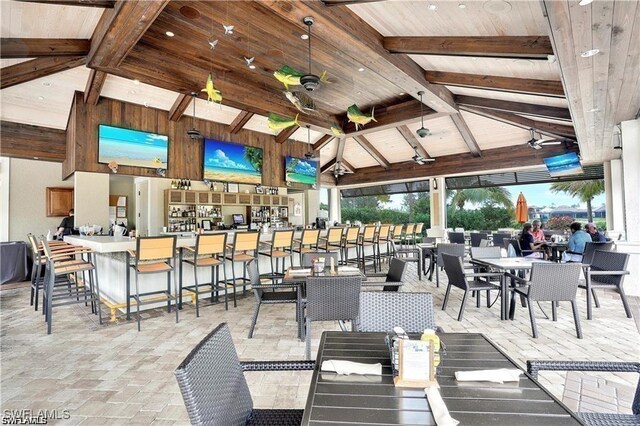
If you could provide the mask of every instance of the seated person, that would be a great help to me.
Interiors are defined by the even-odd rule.
[[[591,236],[583,230],[581,224],[577,222],[575,222],[570,225],[571,235],[568,241],[568,246],[567,251],[563,252],[562,262],[581,262],[586,243],[592,241]]]
[[[532,228],[532,224],[528,223],[525,223],[519,240],[522,253],[523,257],[527,257],[542,258],[543,254],[540,252],[530,252],[533,250],[539,250],[543,247],[543,243],[536,243],[534,237],[531,233]]]
[[[535,242],[544,242],[545,240],[545,236],[540,224],[540,221],[536,220],[535,219],[532,223],[532,229],[530,232],[533,237]]]
[[[585,225],[585,231],[591,236],[592,242],[606,242],[607,240],[604,234],[597,230],[597,229],[594,223],[590,222]]]
[[[58,228],[56,235],[58,239],[62,239],[63,236],[72,234],[74,230],[74,209],[69,209],[69,216],[65,217],[61,222]]]

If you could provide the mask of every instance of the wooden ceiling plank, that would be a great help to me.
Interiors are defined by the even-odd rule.
[[[346,136],[345,138],[344,136],[339,138],[338,142],[338,146],[336,152],[336,161],[341,162],[343,161],[344,154],[344,150],[346,145]]]
[[[452,114],[451,118],[454,124],[458,130],[469,150],[474,157],[482,157],[482,152],[476,140],[464,119],[461,114]]]
[[[425,76],[430,83],[455,86],[486,89],[500,91],[557,97],[564,97],[564,93],[561,81],[530,79],[470,74],[436,71],[427,71]]]
[[[95,7],[102,8],[113,8],[116,2],[115,0],[17,0],[17,1],[29,3],[37,3],[57,5],[70,6]]]
[[[335,157],[329,161],[322,166],[320,170],[321,175],[322,174],[333,169],[333,168],[337,162]]]
[[[389,169],[391,165],[379,151],[364,137],[364,136],[361,135],[353,137],[356,142],[375,160],[385,169]]]
[[[495,169],[501,166],[508,167],[543,166],[543,158],[572,151],[574,149],[568,149],[563,145],[555,145],[547,146],[542,150],[534,150],[525,144],[521,144],[503,148],[484,150],[482,157],[475,157],[470,153],[441,156],[434,162],[430,162],[424,165],[419,165],[411,162],[393,163],[387,171],[377,166],[358,169],[356,174],[343,175],[340,180],[340,185],[351,185],[367,183],[374,184],[442,175],[449,175],[454,171],[458,173],[469,173]]]
[[[6,121],[2,120],[0,123],[0,132],[2,135],[2,144],[0,144],[0,155],[15,158],[35,159],[58,162],[63,162],[66,157],[66,131],[58,129],[48,128]]]
[[[3,68],[2,71],[2,79],[0,79],[0,89],[4,89],[12,86],[57,73],[69,69],[84,65],[87,57],[81,56],[75,57],[52,57],[38,58]]]
[[[353,166],[343,158],[341,161],[341,164],[346,170],[352,172],[350,173],[354,173],[356,172],[356,168]]]
[[[401,126],[397,127],[397,129],[410,146],[417,149],[418,154],[424,158],[431,158],[431,157],[419,141],[416,136],[405,124]]]
[[[334,136],[330,135],[324,135],[314,143],[312,149],[316,152],[320,150],[334,139]]]
[[[547,55],[554,55],[549,37],[543,36],[524,36],[456,37],[443,36],[435,37],[412,36],[408,37],[384,37],[383,42],[385,49],[392,53],[423,55],[458,56],[468,56],[502,58],[535,59],[547,60]]]
[[[436,111],[448,113],[456,113],[457,109],[451,93],[447,88],[430,84],[424,77],[424,70],[407,55],[391,55],[383,46],[381,42],[381,35],[372,27],[347,8],[335,7],[328,8],[321,2],[282,1],[278,0],[266,0],[258,3],[304,30],[303,18],[307,16],[313,16],[315,20],[313,31],[315,36],[339,50],[342,55],[348,56],[354,61],[361,64],[369,72],[375,73],[398,87],[400,92],[407,93],[419,100],[418,91],[425,91],[424,103]]]
[[[182,116],[191,103],[194,98],[190,95],[186,94],[180,94],[176,99],[173,104],[169,112],[169,119],[172,121],[178,121]]]
[[[0,41],[0,58],[28,58],[39,57],[62,56],[80,56],[85,55],[89,52],[90,40],[84,39],[65,39],[43,38],[2,38]]]
[[[246,111],[239,111],[241,112],[237,115],[229,126],[229,133],[232,134],[238,133],[252,117],[253,117],[254,113]]]
[[[328,7],[339,6],[343,6],[355,4],[371,3],[375,2],[384,1],[382,0],[322,0],[323,3]]]
[[[275,141],[280,144],[281,144],[288,140],[300,127],[301,126],[294,125],[280,131],[275,138]]]
[[[130,51],[140,39],[169,2],[169,0],[143,1],[127,1],[119,0],[112,9],[106,9],[96,27],[92,36],[90,49],[87,62],[89,67],[93,68],[100,67],[114,69],[118,67]]]
[[[571,121],[571,115],[568,109],[564,108],[539,105],[517,102],[476,97],[461,95],[455,97],[457,104],[467,106],[498,110],[502,111],[520,113],[540,117],[552,118],[559,120]]]
[[[102,89],[107,77],[107,73],[93,69],[92,69],[89,76],[84,93],[84,104],[88,103],[92,105],[97,105]]]
[[[507,124],[513,125],[525,129],[533,129],[540,133],[553,137],[561,138],[566,137],[575,139],[575,129],[571,126],[534,120],[511,113],[493,110],[488,110],[480,108],[471,108],[462,106],[461,109],[468,112],[498,121]]]

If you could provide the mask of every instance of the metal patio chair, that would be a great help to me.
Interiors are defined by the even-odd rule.
[[[354,323],[355,330],[359,332],[391,332],[395,326],[399,326],[409,333],[421,333],[426,329],[440,329],[436,326],[433,307],[433,298],[431,293],[391,292],[360,292],[360,303],[358,319]]]

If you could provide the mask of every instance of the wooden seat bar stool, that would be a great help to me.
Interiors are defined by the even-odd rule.
[[[347,227],[345,232],[344,237],[342,241],[342,253],[343,264],[348,264],[354,260],[349,259],[349,249],[356,249],[356,265],[358,262],[358,251],[357,246],[360,228],[356,226],[351,227]]]
[[[290,266],[293,266],[293,242],[294,230],[275,230],[272,235],[272,241],[261,243],[264,246],[268,247],[268,250],[261,250],[259,254],[270,258],[271,268],[271,272],[260,275],[260,279],[270,279],[272,282],[284,278],[286,269],[286,259],[289,259]],[[280,269],[279,262],[282,259],[282,266]]]
[[[227,249],[225,259],[231,262],[231,266],[232,278],[225,280],[224,284],[226,292],[226,287],[233,287],[234,307],[237,307],[236,291],[236,287],[243,286],[243,295],[246,295],[246,287],[250,280],[247,276],[247,267],[248,263],[257,258],[258,254],[259,238],[260,234],[256,231],[244,231],[240,232],[236,231],[234,235],[234,239],[233,244],[227,244]],[[242,264],[242,277],[236,277],[235,265]]]
[[[179,308],[182,308],[183,291],[187,290],[195,294],[196,316],[199,317],[199,306],[200,294],[210,293],[211,297],[211,302],[214,302],[214,293],[217,300],[220,289],[220,266],[222,266],[224,278],[223,282],[227,280],[225,261],[226,245],[227,233],[205,234],[199,234],[196,238],[196,242],[194,247],[185,247],[181,249],[180,254],[179,299]],[[194,285],[183,286],[183,267],[184,263],[193,266]],[[210,282],[206,283],[200,283],[198,279],[198,269],[203,267],[210,268]],[[193,254],[193,258],[183,258],[184,249]],[[225,295],[225,309],[228,309],[227,303],[227,287],[224,285]]]
[[[313,252],[318,251],[319,238],[320,234],[320,229],[304,229],[301,236],[299,240],[294,240],[294,247],[293,251],[299,254],[299,264],[302,265],[302,258],[304,253]]]
[[[365,269],[367,260],[373,260],[374,268],[374,272],[377,272],[377,268],[375,254],[375,241],[377,226],[373,225],[366,225],[358,236],[357,245],[357,252],[358,264],[361,265],[363,270]],[[366,256],[366,248],[371,247],[373,252],[371,255]]]
[[[151,300],[143,300],[143,297],[150,296],[161,295],[167,302],[167,310],[170,314],[172,301],[176,304],[175,308],[176,322],[178,324],[178,296],[177,285],[174,280],[175,291],[172,294],[171,287],[172,280],[171,277],[175,270],[174,265],[176,249],[176,236],[161,236],[157,237],[139,237],[136,241],[136,251],[127,250],[127,319],[130,319],[130,302],[133,298],[136,303],[137,323],[138,331],[140,331],[140,305],[155,303],[159,302],[155,297]],[[139,275],[149,275],[151,274],[166,274],[167,282],[167,286],[166,290],[158,290],[140,293]],[[130,275],[129,269],[133,269],[135,276],[135,294],[131,296]],[[133,257],[133,263],[129,260]]]
[[[324,250],[327,252],[339,252],[340,258],[340,263],[343,263],[342,254],[342,241],[344,234],[345,228],[339,227],[333,227],[328,230],[326,237],[320,239],[320,246],[319,248]]]
[[[392,251],[390,247],[391,243],[391,224],[381,224],[375,236],[374,241],[374,256],[378,263],[378,267],[381,271],[382,267],[382,251],[381,249],[384,245],[385,249],[385,258],[390,259]]]

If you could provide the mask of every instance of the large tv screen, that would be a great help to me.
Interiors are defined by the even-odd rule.
[[[263,149],[209,139],[205,139],[204,144],[203,169],[204,179],[250,184],[262,184]]]
[[[147,168],[167,168],[168,160],[168,136],[140,131],[121,128],[104,125],[99,125],[99,137],[98,162],[107,164],[114,160],[119,165],[133,166]]]
[[[552,177],[560,177],[581,174],[583,171],[578,157],[576,153],[572,152],[570,153],[564,154],[546,158],[544,160],[547,169]]]
[[[317,183],[318,162],[310,160],[287,156],[285,160],[285,171],[286,175],[285,177],[287,182],[293,182],[312,185]]]

